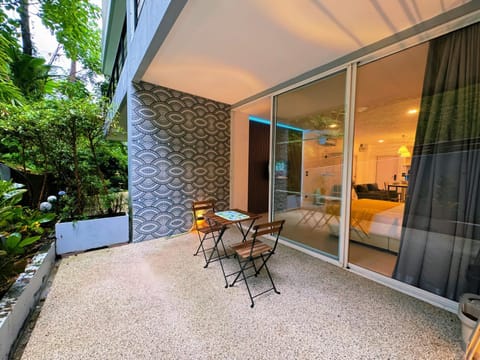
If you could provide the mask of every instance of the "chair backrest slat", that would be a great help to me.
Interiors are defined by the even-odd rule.
[[[198,230],[201,225],[201,224],[198,223],[201,222],[205,223],[203,217],[199,216],[200,211],[201,213],[202,214],[208,212],[215,212],[215,200],[211,199],[207,200],[197,201],[193,201],[192,205],[192,209],[194,220],[194,224],[196,229]]]
[[[276,234],[280,229],[280,227],[274,227],[276,228],[266,229],[261,231],[257,231],[256,234],[257,237],[260,236],[268,234]]]
[[[255,243],[257,240],[257,238],[263,235],[271,235],[275,236],[275,242],[272,248],[272,253],[274,252],[277,246],[280,234],[283,228],[285,220],[279,220],[271,222],[260,224],[253,226],[254,233],[252,237],[252,245],[250,251],[250,256],[252,256],[255,247]]]
[[[215,201],[213,200],[205,200],[203,201],[194,201],[192,204],[192,209],[195,211],[206,210],[210,210],[214,209],[215,203]]]

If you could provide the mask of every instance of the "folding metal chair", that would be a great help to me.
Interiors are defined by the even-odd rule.
[[[237,275],[234,280],[229,286],[234,286],[237,281],[245,281],[246,286],[251,302],[252,309],[254,305],[254,298],[272,290],[276,293],[280,294],[275,285],[267,265],[267,262],[274,253],[278,243],[279,236],[283,228],[285,220],[271,222],[257,225],[253,227],[254,233],[251,239],[244,242],[232,246],[239,264],[240,270],[227,276]],[[271,283],[272,287],[260,292],[256,294],[252,294],[248,282],[249,278],[257,276],[264,267]],[[270,234],[275,237],[273,247],[259,240],[259,236]],[[246,270],[253,269],[253,273],[247,275]],[[254,262],[258,260],[262,261],[259,265]]]
[[[332,220],[336,220],[337,223],[339,223],[340,215],[340,201],[336,200],[327,200],[325,206],[325,211],[324,216],[322,219],[326,220],[325,221],[323,225],[324,226],[328,225]]]
[[[216,239],[223,227],[219,225],[213,225],[211,224],[203,218],[203,214],[207,212],[215,212],[215,200],[206,200],[202,201],[194,201],[192,204],[192,208],[194,220],[194,226],[200,242],[194,255],[196,257],[200,251],[202,252],[207,266],[209,262],[207,256],[207,252],[214,251]],[[226,250],[222,240],[221,239],[221,244],[225,254]],[[211,239],[211,245],[206,243]]]

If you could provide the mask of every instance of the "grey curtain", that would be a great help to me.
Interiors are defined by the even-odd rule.
[[[431,41],[428,56],[410,175],[400,248],[393,276],[396,279],[456,301],[463,292],[478,292],[480,273],[475,269],[480,268],[480,183],[480,23],[468,27]]]

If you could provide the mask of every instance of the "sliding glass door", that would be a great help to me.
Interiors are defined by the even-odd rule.
[[[338,259],[339,248],[340,208],[344,137],[344,119],[346,72],[344,71],[277,96],[275,100],[274,157],[274,177],[272,203],[274,219],[287,219],[283,233],[284,237],[305,247],[318,251]]]
[[[350,220],[349,262],[446,298],[457,301],[462,294],[467,292],[480,293],[480,61],[480,22],[417,46],[358,67],[356,98],[354,144],[354,198],[351,205]]]
[[[349,262],[391,278],[396,263],[400,242],[411,159],[418,119],[428,44],[423,44],[370,63],[359,65],[357,69],[355,119],[353,153],[355,160],[353,164],[353,183],[350,220]]]
[[[347,82],[357,84],[352,99],[355,105],[350,124],[345,124],[344,109],[353,107],[345,103],[346,71],[342,71],[274,97],[271,200],[270,207],[274,219],[285,219],[284,238],[302,247],[342,260],[352,268],[360,267],[455,301],[465,292],[480,293],[480,64],[480,22],[440,37],[371,62],[357,64],[352,72],[355,77]],[[351,178],[347,180],[342,172],[344,147],[352,151]],[[353,143],[344,143],[344,129],[353,129]],[[352,184],[350,199],[342,195],[342,183]],[[347,261],[339,256],[339,248],[346,249]],[[351,207],[342,206],[342,198],[347,199]],[[349,216],[342,217],[339,209],[346,209]],[[345,232],[345,240],[338,237]],[[344,224],[345,218],[349,218],[349,224]]]

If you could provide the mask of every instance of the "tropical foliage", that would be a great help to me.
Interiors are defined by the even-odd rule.
[[[21,92],[13,82],[11,68],[12,62],[11,53],[12,49],[19,48],[14,36],[14,29],[8,25],[8,19],[5,13],[0,9],[0,104],[5,103],[18,102],[22,100]]]
[[[26,246],[32,244],[40,239],[45,230],[42,225],[51,222],[55,217],[53,213],[43,213],[38,210],[34,210],[18,205],[25,191],[20,185],[12,183],[8,181],[0,180],[0,256],[11,254],[16,255],[24,253]]]
[[[0,27],[0,54],[6,65],[0,69],[0,127],[0,161],[14,168],[44,175],[40,198],[47,196],[47,185],[53,177],[55,189],[67,191],[65,203],[70,217],[76,218],[84,215],[85,211],[96,207],[98,212],[109,212],[101,206],[113,190],[126,187],[126,151],[122,143],[106,141],[103,129],[107,103],[94,92],[88,90],[85,82],[77,78],[73,70],[77,61],[95,75],[100,70],[100,33],[97,23],[100,13],[99,8],[85,0],[41,0],[33,2],[26,0],[18,1],[0,0],[0,18],[5,20]],[[52,68],[44,59],[34,56],[35,50],[29,30],[30,16],[40,16],[42,22],[53,34],[73,64],[68,77],[63,79],[52,77]],[[13,18],[6,16],[6,12],[19,14]],[[22,47],[17,40],[19,32],[22,36]],[[39,11],[35,15],[30,15],[33,7]],[[99,89],[102,84],[96,84]]]
[[[43,24],[54,33],[58,42],[62,44],[68,58],[72,60],[81,62],[84,67],[98,73],[100,72],[100,47],[101,35],[97,23],[100,16],[100,9],[86,0],[40,0],[40,14]]]
[[[127,183],[126,151],[123,143],[107,141],[103,133],[105,102],[90,95],[76,83],[65,82],[57,84],[63,96],[47,99],[20,107],[8,106],[8,116],[0,124],[0,161],[10,164],[16,164],[25,169],[29,169],[45,175],[44,182],[48,181],[48,174],[52,175],[55,180],[57,190],[65,190],[74,203],[69,205],[69,217],[78,217],[83,215],[87,207],[92,207],[92,201],[99,195],[106,195],[114,189],[125,188]],[[109,211],[101,206],[100,199],[97,203],[97,212]],[[47,194],[42,194],[44,199]]]
[[[52,216],[77,219],[94,214],[115,212],[123,209],[123,197],[116,194],[127,186],[127,157],[124,143],[107,141],[104,136],[104,124],[107,103],[96,90],[105,86],[98,81],[100,68],[100,31],[98,25],[101,10],[87,0],[0,0],[0,162],[25,174],[34,173],[43,176],[43,181],[39,194],[40,202],[46,199],[52,189],[63,194],[53,206],[52,211],[55,215],[45,215],[38,211],[39,204],[34,204],[32,209],[19,205],[20,200],[25,201],[25,189],[18,189],[11,183],[0,182],[0,280],[10,277],[19,256],[26,255],[42,240],[46,239],[45,222],[51,221]],[[35,17],[40,20],[60,44],[50,60],[39,58],[30,29],[30,21]],[[62,52],[71,62],[70,69],[62,76],[52,64],[53,58]]]
[[[0,180],[0,296],[14,280],[16,273],[23,270],[25,264],[23,260],[26,256],[30,256],[42,243],[41,241],[55,217],[54,213],[43,213],[38,210],[34,210],[24,207],[19,204],[25,191],[20,185],[7,181]]]

